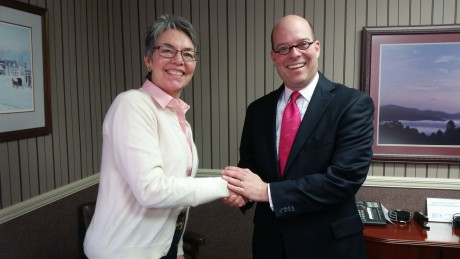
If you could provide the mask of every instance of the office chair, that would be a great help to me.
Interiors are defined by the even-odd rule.
[[[84,253],[83,247],[83,243],[86,231],[89,226],[95,210],[95,202],[92,202],[81,205],[79,208],[79,226],[80,248],[80,258],[87,258]],[[200,246],[204,245],[206,240],[205,236],[191,231],[185,230],[183,237],[184,247],[184,253],[189,256],[193,259],[202,259],[199,252]]]

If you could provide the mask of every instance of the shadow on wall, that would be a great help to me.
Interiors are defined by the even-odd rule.
[[[252,259],[252,254],[251,245],[253,226],[252,220],[253,218],[254,208],[248,211],[244,214],[237,208],[230,207],[222,202],[221,199],[207,204],[198,206],[190,209],[188,224],[186,229],[205,235],[206,237],[206,243],[200,249],[200,253],[203,259],[219,258],[220,259]]]

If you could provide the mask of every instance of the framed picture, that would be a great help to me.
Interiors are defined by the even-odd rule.
[[[47,10],[42,8],[10,0],[0,0],[0,109],[0,142],[48,134],[51,132],[50,82],[49,73],[48,34]]]
[[[392,27],[364,27],[362,34],[362,79],[361,90],[369,94],[373,100],[375,105],[374,124],[375,131],[373,149],[375,161],[427,163],[460,163],[460,25],[446,25],[442,26]]]

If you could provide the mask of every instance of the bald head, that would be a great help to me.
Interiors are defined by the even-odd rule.
[[[272,50],[275,50],[274,34],[276,34],[278,30],[278,29],[282,29],[287,26],[288,27],[292,25],[293,24],[298,23],[303,24],[308,27],[311,32],[311,36],[313,41],[315,38],[313,27],[309,21],[302,17],[297,15],[287,15],[280,19],[275,25],[272,30],[271,35],[271,40]]]

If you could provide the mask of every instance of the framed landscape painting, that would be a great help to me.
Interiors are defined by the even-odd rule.
[[[50,86],[49,73],[47,20],[46,9],[10,0],[0,0],[0,109],[0,142],[48,134],[51,130]]]
[[[442,26],[392,27],[363,27],[362,50],[362,90],[371,96],[375,104],[374,125],[375,131],[373,148],[375,161],[439,163],[460,163],[460,25],[446,25]]]

